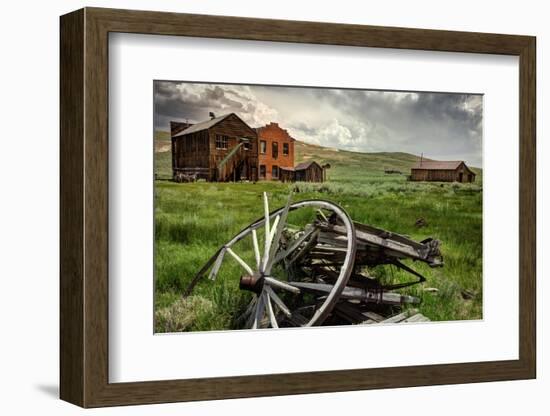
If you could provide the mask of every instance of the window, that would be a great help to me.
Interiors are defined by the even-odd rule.
[[[267,146],[266,141],[262,140],[261,142],[260,140],[260,153],[262,154],[266,154],[267,150]]]
[[[227,149],[228,147],[228,136],[222,135],[216,135],[216,149]]]
[[[273,142],[272,145],[272,156],[275,160],[278,156],[278,142]]]
[[[289,154],[289,143],[283,143],[283,154],[284,156],[288,156]]]
[[[243,139],[243,146],[246,151],[252,150],[252,144],[251,140],[244,138]]]
[[[259,176],[261,179],[265,179],[266,175],[266,166],[264,165],[260,165]]]
[[[278,179],[279,175],[279,169],[277,165],[273,165],[272,170],[272,178],[274,179]]]

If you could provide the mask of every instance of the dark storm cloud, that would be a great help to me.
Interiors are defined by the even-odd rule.
[[[179,82],[163,81],[155,81],[154,86],[155,129],[168,130],[170,121],[188,121],[194,123],[208,119],[210,111],[218,116],[220,115],[235,112],[248,123],[254,126],[264,124],[276,115],[276,111],[257,101],[250,88],[246,86],[241,86],[206,84],[191,84]]]
[[[390,151],[404,151],[418,154],[423,153],[436,157],[450,159],[466,159],[476,165],[481,166],[482,124],[482,96],[472,94],[388,92],[378,91],[313,89],[308,92],[316,103],[316,108],[330,108],[337,109],[337,115],[329,128],[333,133],[342,132],[341,138],[346,139],[347,131],[351,132],[347,140],[340,141],[340,145],[353,150]],[[300,131],[306,132],[298,123],[293,126]],[[329,134],[328,138],[334,137]]]
[[[399,151],[417,154],[423,153],[428,157],[444,159],[463,159],[475,166],[481,166],[482,126],[482,96],[473,94],[398,92],[335,89],[200,84],[189,84],[177,82],[155,82],[155,128],[167,130],[170,120],[187,120],[197,122],[205,120],[211,111],[218,115],[235,112],[254,128],[276,120],[297,139],[326,146],[359,151]]]

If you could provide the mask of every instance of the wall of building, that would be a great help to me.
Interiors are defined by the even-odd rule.
[[[260,179],[273,180],[279,177],[273,177],[273,168],[287,167],[289,168],[294,167],[294,140],[285,129],[281,128],[277,123],[271,123],[258,129],[258,138],[259,154],[258,158]],[[277,143],[277,154],[275,157],[273,150],[273,143]],[[288,146],[288,156],[283,153],[285,144]],[[262,142],[265,142],[265,153],[262,153]],[[265,178],[261,177],[264,168],[261,167],[265,167]]]
[[[428,181],[451,182],[475,182],[475,175],[462,165],[455,170],[431,169],[411,169],[411,180],[416,181]]]
[[[172,148],[173,152],[174,168],[179,169],[208,168],[209,166],[209,135],[207,130],[203,130],[183,136],[172,138],[173,147]]]

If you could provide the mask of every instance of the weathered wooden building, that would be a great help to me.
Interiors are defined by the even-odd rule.
[[[258,143],[256,131],[248,125],[234,113],[217,117],[211,114],[211,119],[200,123],[194,124],[171,122],[172,160],[172,166],[173,176],[175,180],[182,175],[209,181],[229,181],[250,180],[254,181],[258,179]]]
[[[410,180],[415,181],[429,181],[452,182],[475,182],[476,174],[469,168],[467,166],[464,161],[427,161],[421,159],[418,163],[411,168]]]
[[[280,127],[277,123],[272,122],[264,126],[256,129],[258,134],[259,152],[259,178],[266,180],[280,180],[281,170],[287,168],[292,168],[294,165],[294,145],[295,139],[291,137],[287,130]]]
[[[285,168],[281,169],[281,173],[280,180],[284,182],[293,182],[297,181],[306,182],[324,182],[326,179],[326,169],[314,161],[310,161],[306,162],[303,162],[299,164],[292,168]]]

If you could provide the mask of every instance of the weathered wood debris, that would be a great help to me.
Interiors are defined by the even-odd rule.
[[[430,267],[443,267],[439,240],[428,238],[418,242],[400,234],[352,221],[345,210],[333,202],[321,200],[309,200],[292,203],[290,197],[285,207],[269,212],[267,196],[264,192],[264,216],[245,228],[217,251],[196,275],[185,294],[190,293],[196,283],[206,275],[214,281],[227,257],[238,263],[243,271],[239,281],[240,289],[252,292],[253,296],[247,308],[237,320],[237,326],[250,329],[306,326],[392,323],[405,322],[423,322],[429,320],[409,306],[420,304],[421,298],[401,293],[400,290],[426,281],[423,276],[404,262],[410,261],[427,263]],[[384,284],[368,272],[371,268],[388,265],[396,267],[415,277],[405,282]],[[309,210],[315,212],[312,221],[298,228],[289,221],[289,215],[300,210]],[[254,262],[247,261],[238,252],[239,242],[250,238],[254,252]]]

